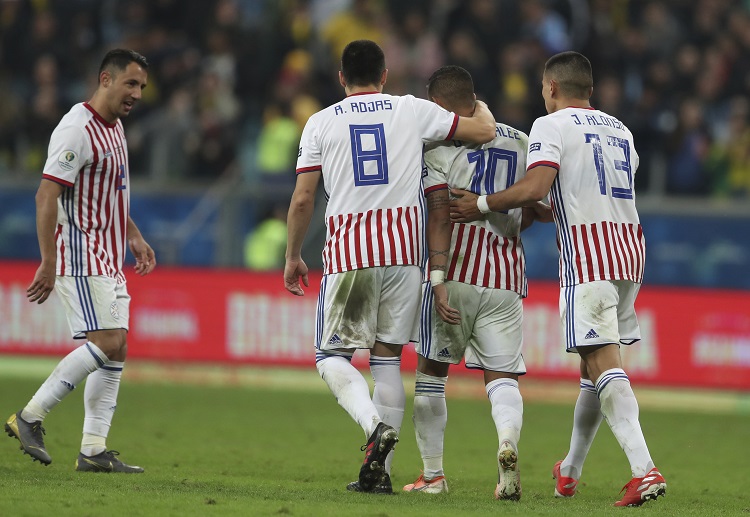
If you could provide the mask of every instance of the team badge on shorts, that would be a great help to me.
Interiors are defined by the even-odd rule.
[[[115,320],[119,319],[119,312],[118,307],[116,302],[112,302],[111,306],[110,307],[110,312],[112,316]]]

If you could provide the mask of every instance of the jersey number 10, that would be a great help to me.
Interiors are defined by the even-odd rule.
[[[497,173],[498,161],[506,162],[507,170],[505,186],[506,189],[515,183],[516,176],[517,160],[518,156],[516,151],[496,148],[488,148],[486,155],[484,150],[480,150],[469,152],[467,156],[468,161],[475,164],[475,170],[469,188],[470,191],[478,195],[487,194],[493,194],[496,190],[495,180]],[[508,210],[499,212],[507,214]]]

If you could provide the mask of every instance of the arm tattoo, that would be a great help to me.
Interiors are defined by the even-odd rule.
[[[427,207],[428,211],[432,211],[444,208],[450,206],[450,201],[448,196],[427,196]]]

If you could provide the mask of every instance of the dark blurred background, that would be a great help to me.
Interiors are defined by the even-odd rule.
[[[595,81],[593,105],[622,120],[632,130],[640,160],[635,186],[648,244],[647,283],[750,289],[750,205],[750,0],[412,0],[0,0],[0,259],[37,259],[33,195],[38,184],[51,132],[72,104],[88,99],[96,84],[96,71],[106,50],[124,46],[144,53],[151,65],[143,100],[124,122],[130,150],[133,216],[165,265],[277,268],[280,262],[253,259],[258,249],[278,256],[283,225],[262,223],[278,222],[293,189],[297,147],[302,128],[309,115],[344,96],[337,77],[339,55],[345,44],[354,39],[371,38],[383,46],[389,71],[386,93],[424,96],[427,77],[442,64],[459,64],[472,72],[478,96],[489,103],[497,119],[528,133],[534,119],[545,114],[540,91],[541,70],[548,56],[570,48],[586,54],[593,64]],[[530,278],[555,279],[557,274],[554,228],[535,225],[524,236]],[[309,265],[320,266],[323,199],[304,253]]]

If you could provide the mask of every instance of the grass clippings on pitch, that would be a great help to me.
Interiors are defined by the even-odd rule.
[[[359,429],[336,403],[314,371],[298,370],[276,373],[235,373],[230,386],[216,380],[223,375],[208,368],[199,384],[169,383],[134,368],[123,384],[108,446],[122,452],[122,460],[145,467],[145,475],[79,474],[72,469],[78,451],[83,415],[80,387],[45,420],[47,448],[54,462],[46,468],[22,455],[15,440],[0,436],[0,516],[255,516],[394,516],[531,515],[580,516],[616,515],[633,511],[660,516],[717,515],[749,515],[750,499],[746,491],[750,415],[736,411],[713,413],[641,408],[641,420],[653,457],[668,482],[668,495],[637,510],[611,507],[630,475],[626,459],[604,422],[589,457],[578,495],[570,500],[554,499],[550,470],[567,449],[573,405],[543,403],[529,393],[525,406],[520,455],[523,495],[520,503],[495,501],[492,497],[496,477],[495,454],[497,439],[486,400],[448,396],[449,420],[446,436],[445,468],[451,492],[434,496],[419,494],[380,496],[345,492],[345,485],[356,478],[362,456],[359,447],[366,440]],[[50,369],[38,368],[31,376],[8,370],[0,366],[1,418],[8,416],[26,403]],[[416,479],[422,464],[414,438],[409,401],[392,474],[396,489]],[[289,377],[289,383],[272,379]]]

